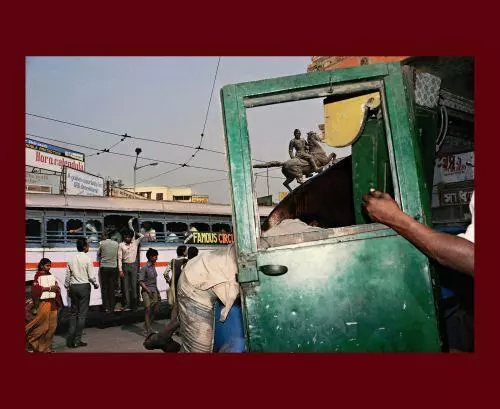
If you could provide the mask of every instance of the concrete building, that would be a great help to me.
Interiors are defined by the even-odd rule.
[[[136,194],[143,196],[148,199],[155,200],[177,201],[186,202],[192,202],[192,189],[188,187],[179,187],[157,186],[140,186],[135,189]],[[133,192],[133,187],[125,187],[124,189],[128,190]]]
[[[409,57],[407,56],[313,56],[311,59],[311,63],[307,69],[308,72],[317,71],[324,71],[342,68],[347,68],[357,66],[380,63],[384,63],[400,61]]]

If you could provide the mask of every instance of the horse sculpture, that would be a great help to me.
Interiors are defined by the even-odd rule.
[[[253,168],[260,168],[281,167],[282,172],[286,179],[283,184],[291,193],[292,191],[290,184],[295,178],[300,185],[304,182],[304,176],[309,177],[313,176],[312,166],[307,161],[296,157],[284,162],[276,161],[272,161],[261,164],[254,165]],[[336,157],[336,153],[330,153],[328,156],[320,143],[324,143],[324,139],[320,138],[315,132],[309,132],[307,136],[307,140],[309,148],[309,153],[314,159],[318,168],[318,173],[322,171],[324,166],[330,164]]]

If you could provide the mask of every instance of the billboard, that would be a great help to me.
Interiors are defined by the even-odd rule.
[[[58,172],[62,172],[63,167],[75,169],[81,171],[85,171],[85,155],[81,153],[41,142],[28,138],[25,139],[26,145],[26,165]]]
[[[439,189],[439,200],[440,206],[466,205],[470,203],[472,195],[474,192],[474,185],[473,181],[467,181],[463,182],[451,183],[441,186]]]
[[[93,175],[70,168],[66,168],[66,194],[69,195],[98,196],[104,196],[104,179]]]
[[[474,168],[466,164],[467,162],[474,163],[474,152],[466,152],[468,153],[454,154],[449,154],[436,158],[434,177],[434,184],[443,184],[473,180],[474,178]]]
[[[59,194],[60,188],[60,181],[61,177],[58,175],[51,175],[36,173],[26,172],[26,192],[41,192],[45,193]]]
[[[134,199],[141,199],[146,200],[146,197],[143,196],[132,192],[125,189],[114,186],[113,185],[110,189],[110,196],[115,197],[127,198]]]
[[[192,200],[190,200],[194,203],[208,203],[209,201],[209,196],[207,195],[192,195]]]

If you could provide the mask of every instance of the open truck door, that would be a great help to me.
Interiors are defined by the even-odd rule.
[[[415,133],[412,89],[407,86],[403,68],[398,62],[304,74],[225,86],[221,91],[227,154],[230,174],[235,240],[248,352],[366,352],[393,351],[438,352],[441,348],[431,272],[427,257],[391,229],[369,221],[361,211],[361,197],[372,187],[391,193],[404,212],[421,222],[429,221],[429,200],[421,164],[421,155]],[[268,223],[294,217],[306,210],[320,218],[321,231],[264,237],[257,209],[257,198],[255,194],[246,110],[255,107],[321,97],[327,104],[374,93],[379,97],[378,113],[375,117],[363,116],[360,131],[351,141],[352,155],[311,179],[299,188],[308,193],[286,197],[294,211],[277,211],[269,217]]]

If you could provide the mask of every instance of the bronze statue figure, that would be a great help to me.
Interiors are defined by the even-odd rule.
[[[299,129],[294,129],[294,139],[291,140],[289,144],[289,154],[291,159],[297,158],[306,160],[311,166],[313,172],[318,172],[318,168],[314,159],[308,152],[309,148],[308,142],[301,138],[301,133]],[[293,151],[295,148],[295,157]]]
[[[292,191],[290,184],[295,178],[300,185],[304,182],[303,176],[311,177],[314,172],[318,173],[322,171],[323,167],[327,165],[336,158],[335,152],[327,155],[320,143],[325,141],[314,132],[308,132],[307,139],[308,154],[311,160],[299,155],[301,148],[297,149],[297,140],[302,141],[305,146],[306,141],[300,139],[300,131],[294,130],[295,139],[290,142],[289,146],[292,152],[290,156],[292,155],[294,147],[297,152],[296,156],[286,162],[274,161],[255,165],[252,167],[257,168],[281,167],[286,180],[283,184],[291,193]]]

